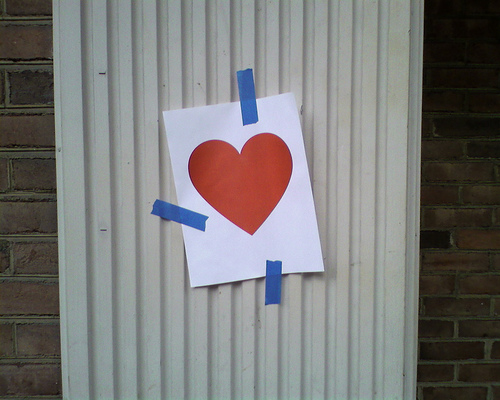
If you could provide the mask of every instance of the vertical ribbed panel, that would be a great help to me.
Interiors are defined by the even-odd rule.
[[[413,399],[415,395],[419,138],[421,67],[422,1],[360,1],[170,0],[166,1],[96,0],[75,6],[74,2],[55,2],[54,12],[60,250],[63,378],[64,398],[121,399],[250,399]],[[300,110],[326,269],[324,273],[284,275],[281,305],[264,307],[264,278],[198,289],[190,289],[180,226],[149,215],[155,198],[176,202],[161,111],[238,100],[236,70],[253,67],[258,98],[293,91]]]

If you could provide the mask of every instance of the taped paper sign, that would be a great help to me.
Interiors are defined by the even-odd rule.
[[[179,206],[208,217],[205,232],[182,225],[191,286],[195,287],[251,279],[266,276],[266,260],[282,260],[282,273],[316,272],[324,270],[313,200],[298,113],[292,93],[257,99],[258,122],[247,126],[242,124],[239,102],[163,112]]]

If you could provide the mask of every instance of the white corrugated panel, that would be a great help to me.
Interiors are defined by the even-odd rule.
[[[325,1],[169,0],[162,1],[96,0],[87,2],[55,1],[54,7],[62,346],[64,396],[68,399],[320,399],[414,399],[416,362],[418,189],[422,24],[422,1]],[[149,214],[156,198],[176,202],[161,111],[238,100],[236,70],[254,68],[257,98],[292,91],[299,103],[325,262],[326,273],[284,275],[281,305],[264,307],[264,278],[192,290],[189,285],[180,226]]]

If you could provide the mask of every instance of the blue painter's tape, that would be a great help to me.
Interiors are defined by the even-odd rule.
[[[203,215],[187,209],[180,207],[170,203],[162,201],[157,199],[153,205],[153,209],[151,214],[159,216],[162,218],[174,221],[200,230],[205,231],[207,216]]]
[[[266,276],[265,299],[265,305],[274,304],[280,304],[281,298],[281,289],[282,267],[282,261],[271,261],[267,260],[266,265]]]
[[[249,69],[237,71],[237,76],[241,109],[242,115],[243,125],[253,124],[258,122],[258,118],[257,107],[253,74],[253,70],[249,68]]]

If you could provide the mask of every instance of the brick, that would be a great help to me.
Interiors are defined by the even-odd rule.
[[[19,356],[60,355],[60,330],[59,325],[39,324],[21,324],[16,327],[17,350]]]
[[[8,241],[0,240],[0,273],[2,273],[6,271],[10,266],[10,244]]]
[[[451,141],[444,140],[422,140],[422,160],[456,160],[462,158],[464,154],[463,148],[463,144],[460,142],[455,140]]]
[[[479,63],[496,64],[500,63],[500,43],[488,43],[480,42],[478,43],[471,43],[468,48],[467,55],[467,61],[471,63]]]
[[[0,192],[5,192],[9,190],[9,164],[8,159],[2,158],[0,158]]]
[[[27,70],[23,71],[12,71],[8,73],[8,80],[10,84],[10,103],[14,105],[49,105],[53,104],[54,97],[53,96],[53,76],[51,71],[36,71]]]
[[[490,88],[497,89],[499,85],[500,70],[491,68],[427,68],[425,72],[425,81],[424,88]]]
[[[466,204],[500,204],[500,186],[486,185],[468,185],[463,187],[463,199]]]
[[[55,141],[55,132],[54,115],[50,114],[44,115],[0,115],[0,147],[54,147]]]
[[[497,137],[500,133],[500,118],[494,117],[460,117],[444,118],[434,118],[433,122],[434,126],[434,134],[439,137],[468,137]]]
[[[419,338],[449,338],[453,337],[454,331],[454,325],[452,321],[436,320],[423,320],[419,320],[418,329],[419,329],[418,334]]]
[[[481,298],[460,298],[438,297],[431,297],[429,298],[424,298],[423,301],[425,311],[424,315],[441,317],[446,316],[485,316],[489,315],[490,300]]]
[[[56,167],[54,159],[14,159],[12,162],[12,167],[13,189],[18,190],[50,190],[55,191],[56,187]]]
[[[427,17],[438,15],[443,15],[454,14],[458,13],[462,11],[462,2],[458,0],[426,0],[425,3],[425,12]]]
[[[14,365],[4,364],[0,365],[0,396],[36,396],[61,395],[61,370],[60,365],[54,364],[25,364],[17,363]]]
[[[500,400],[500,386],[492,386],[492,393],[493,395],[492,400]]]
[[[491,353],[491,358],[494,359],[500,359],[500,341],[496,341],[492,344]]]
[[[428,137],[432,136],[434,128],[433,121],[433,120],[424,116],[423,115],[422,120],[421,131],[422,137]]]
[[[500,13],[500,6],[496,0],[476,0],[471,2],[465,2],[465,11],[468,13],[488,13],[486,14],[495,13]]]
[[[469,386],[465,387],[452,386],[448,387],[423,387],[423,399],[428,400],[472,400],[470,399],[479,400],[487,400],[488,390],[486,387],[471,387]]]
[[[17,281],[15,282],[0,282],[0,290],[2,294],[0,297],[0,314],[7,315],[59,315],[59,301],[58,284],[49,283],[44,283],[22,282]]]
[[[434,295],[438,294],[442,295],[451,294],[454,292],[455,286],[455,276],[447,275],[420,275],[420,285],[419,287],[420,295]]]
[[[428,20],[425,26],[426,27],[425,38],[438,38],[455,39],[462,38],[466,39],[473,38],[498,38],[498,30],[496,25],[497,21],[495,18],[467,18],[443,18]]]
[[[15,355],[14,351],[13,328],[13,324],[7,323],[0,323],[0,356],[3,357],[7,356],[8,357]]]
[[[58,248],[57,243],[53,242],[27,243],[25,242],[13,243],[13,260],[14,270],[16,274],[49,274],[56,275],[58,272]]]
[[[431,185],[421,185],[421,205],[436,205],[457,204],[459,201],[459,194],[457,186]]]
[[[488,338],[496,338],[500,337],[500,320],[467,320],[463,321],[459,321],[459,337],[468,337],[473,338],[477,337]]]
[[[495,299],[494,302],[494,306],[493,315],[497,316],[500,315],[500,299]]]
[[[417,382],[441,382],[452,381],[454,378],[454,366],[450,364],[443,364],[433,365],[419,364],[417,371]]]
[[[461,63],[465,62],[465,43],[448,42],[442,43],[438,43],[426,42],[423,51],[423,55],[424,63]]]
[[[456,238],[457,247],[461,248],[470,249],[500,249],[500,230],[489,230],[467,229],[457,231]]]
[[[55,233],[57,230],[57,211],[55,202],[3,202],[0,208],[0,234],[43,233]]]
[[[464,94],[460,92],[446,91],[424,91],[422,99],[422,108],[424,112],[458,112],[464,110]]]
[[[52,4],[51,0],[5,0],[6,7],[6,14],[13,16],[47,16],[52,15]]]
[[[466,149],[466,153],[468,157],[481,158],[500,158],[500,141],[472,141],[467,144]]]
[[[493,254],[492,259],[492,268],[496,270],[499,270],[500,268],[500,254]]]
[[[439,228],[462,227],[486,227],[492,225],[492,209],[460,208],[456,209],[444,208],[437,208],[435,209],[427,209],[423,210],[423,217],[421,222],[423,228]]]
[[[441,15],[454,14],[458,13],[462,11],[462,2],[458,0],[426,0],[425,3],[425,15],[428,17],[436,15]]]
[[[423,249],[437,248],[442,249],[451,248],[451,235],[449,231],[422,231],[420,235],[420,248]]]
[[[438,342],[420,342],[420,360],[457,360],[480,359],[484,359],[484,342],[451,342],[442,341]]]
[[[52,26],[16,25],[8,25],[6,26],[0,26],[0,36],[2,39],[0,42],[0,59],[9,60],[23,60],[52,59]]]
[[[469,111],[473,112],[490,113],[500,113],[500,94],[492,93],[470,93],[469,96]]]
[[[495,382],[500,380],[500,364],[486,363],[482,364],[477,363],[473,364],[467,364],[459,366],[459,381],[466,382]]]
[[[422,270],[425,271],[477,271],[475,272],[487,271],[489,267],[489,258],[487,254],[477,253],[463,253],[459,252],[451,253],[445,253],[423,252],[422,255]]]
[[[494,166],[492,163],[472,162],[455,163],[437,162],[423,164],[423,171],[422,176],[424,180],[431,182],[436,182],[449,181],[453,182],[458,181],[494,181],[495,177],[494,172]]]
[[[459,292],[462,294],[489,294],[491,295],[500,294],[500,275],[472,275],[474,276],[469,276],[459,279]]]
[[[6,95],[5,90],[5,82],[4,71],[2,70],[0,70],[0,107],[4,107],[5,105],[5,99]]]

